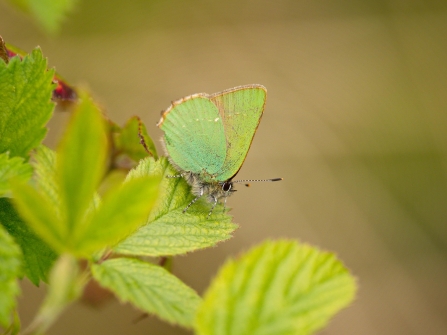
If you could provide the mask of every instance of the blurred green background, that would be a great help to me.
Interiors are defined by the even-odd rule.
[[[233,239],[216,247],[174,259],[174,273],[201,294],[224,260],[267,238],[295,238],[335,252],[358,278],[360,289],[356,302],[337,316],[321,334],[389,335],[402,334],[447,334],[447,90],[447,1],[388,0],[355,2],[342,0],[331,1],[249,0],[207,1],[79,0],[75,10],[67,17],[58,36],[47,37],[32,20],[1,2],[0,34],[7,42],[29,51],[39,44],[53,67],[71,83],[87,85],[114,121],[123,124],[132,114],[141,116],[155,140],[162,134],[155,126],[161,110],[169,106],[170,101],[198,92],[212,93],[243,84],[260,83],[268,88],[266,112],[238,179],[284,177],[281,183],[254,184],[247,189],[240,186],[236,195],[228,200],[234,219],[240,226]],[[96,309],[81,303],[71,306],[48,334],[189,334],[185,330],[165,324],[152,317],[134,323],[140,312],[113,301]],[[45,292],[24,280],[20,308],[24,326],[29,322]],[[67,114],[58,114],[52,122],[48,141],[52,146],[62,131]]]

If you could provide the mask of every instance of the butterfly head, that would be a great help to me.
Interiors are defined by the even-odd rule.
[[[221,185],[222,192],[227,196],[231,195],[233,192],[237,192],[236,191],[234,188],[233,182],[230,180],[224,181]]]
[[[208,195],[207,196],[209,202],[214,202],[221,199],[225,199],[233,194],[237,190],[234,187],[233,183],[230,179],[226,181],[222,182],[202,183],[201,187],[202,187],[204,195]]]

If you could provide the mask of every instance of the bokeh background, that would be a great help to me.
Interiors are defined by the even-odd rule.
[[[67,17],[58,36],[46,36],[31,19],[0,2],[0,33],[6,41],[28,51],[40,45],[52,66],[71,83],[87,85],[113,120],[122,125],[132,114],[141,116],[154,139],[162,135],[155,125],[161,110],[169,106],[170,101],[197,92],[212,93],[243,84],[260,83],[269,88],[266,110],[247,159],[237,178],[284,177],[284,182],[257,184],[240,191],[228,201],[239,228],[232,239],[213,248],[175,258],[174,273],[199,292],[203,292],[224,260],[267,238],[294,238],[335,252],[358,278],[360,289],[356,302],[339,314],[321,334],[389,335],[404,334],[447,334],[447,1],[385,0],[370,1],[238,0],[216,1],[79,0],[75,10]],[[165,324],[152,316],[134,324],[141,312],[112,300],[98,309],[79,303],[71,306],[51,330],[49,335],[64,334],[190,334],[185,330]],[[45,287],[35,288],[25,279],[20,306],[24,326],[29,322],[44,295]],[[62,133],[65,116],[59,113],[51,123],[50,144]]]

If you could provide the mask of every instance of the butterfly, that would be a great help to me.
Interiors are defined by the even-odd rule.
[[[207,217],[209,217],[220,199],[224,198],[224,206],[228,197],[235,192],[233,183],[244,183],[254,181],[278,181],[283,179],[279,178],[260,180],[247,180],[233,181],[243,164],[262,116],[265,107],[267,90],[263,85],[255,84],[231,88],[214,94],[200,93],[191,95],[175,101],[163,112],[160,121],[156,124],[164,133],[162,142],[170,162],[179,173],[176,177],[184,177],[195,197],[182,212],[186,212],[190,206],[203,196],[213,205]]]

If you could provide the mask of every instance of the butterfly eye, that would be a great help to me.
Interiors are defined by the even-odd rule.
[[[224,182],[222,185],[222,190],[226,192],[230,191],[232,188],[232,183],[230,182]]]

